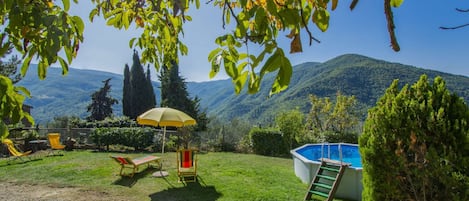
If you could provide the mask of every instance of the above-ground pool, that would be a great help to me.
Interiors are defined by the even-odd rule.
[[[296,176],[300,178],[305,183],[310,184],[317,171],[317,170],[321,163],[319,158],[327,158],[352,164],[345,171],[335,195],[335,197],[356,200],[361,200],[362,186],[362,168],[361,159],[358,148],[358,145],[354,144],[340,143],[323,143],[319,144],[308,144],[290,151],[294,161],[294,167]]]

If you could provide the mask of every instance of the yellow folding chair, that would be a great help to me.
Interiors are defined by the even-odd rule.
[[[197,162],[196,151],[194,150],[188,149],[184,149],[182,150],[178,150],[177,153],[177,161],[178,165],[177,166],[178,182],[195,182],[197,179]]]
[[[30,155],[32,152],[33,151],[22,152],[17,149],[14,144],[12,140],[8,139],[3,139],[2,142],[5,146],[6,145],[10,154],[9,160],[8,163],[11,161],[18,159],[22,161],[23,162],[27,161],[23,159],[27,159],[28,162],[29,161],[31,160]]]
[[[60,134],[58,133],[49,133],[48,136],[48,138],[50,145],[51,148],[49,152],[49,155],[63,155],[62,153],[65,148],[65,145],[61,144],[60,139]],[[58,154],[55,154],[56,153]]]

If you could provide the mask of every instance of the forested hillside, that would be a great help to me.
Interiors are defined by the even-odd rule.
[[[469,77],[461,76],[394,63],[374,59],[359,55],[349,54],[340,56],[323,63],[306,63],[295,66],[291,84],[288,90],[272,97],[268,97],[268,85],[274,81],[272,76],[266,79],[261,90],[258,94],[251,95],[243,94],[235,95],[229,81],[220,82],[211,89],[209,83],[204,83],[205,88],[198,84],[190,85],[189,90],[201,97],[205,107],[209,107],[210,114],[215,114],[222,119],[230,119],[235,117],[247,119],[254,123],[269,123],[278,112],[298,107],[306,114],[310,108],[308,94],[314,94],[320,97],[334,97],[338,90],[345,95],[355,95],[357,99],[364,119],[367,109],[375,105],[376,101],[381,97],[394,79],[399,79],[402,87],[405,83],[415,83],[421,75],[426,74],[431,78],[438,75],[443,77],[446,81],[449,89],[468,100],[469,100]],[[204,91],[211,91],[205,94]]]
[[[114,114],[118,116],[122,115],[122,104],[123,76],[119,74],[115,74],[101,71],[89,70],[83,70],[71,68],[66,76],[63,76],[60,68],[49,68],[46,80],[39,80],[37,74],[37,68],[33,64],[25,77],[17,84],[26,87],[31,93],[32,98],[25,101],[26,104],[33,106],[32,114],[35,119],[36,123],[43,124],[48,122],[59,116],[76,116],[84,118],[90,115],[85,109],[91,102],[91,96],[94,92],[99,90],[104,85],[103,81],[110,78],[111,92],[109,94],[120,102],[113,106]],[[153,86],[159,98],[159,83],[154,82]]]
[[[265,78],[259,93],[251,95],[247,94],[245,89],[240,95],[235,95],[231,80],[222,80],[197,83],[191,82],[187,83],[189,93],[193,96],[198,96],[201,100],[201,106],[207,109],[208,114],[227,121],[237,117],[248,120],[254,124],[270,123],[278,112],[298,107],[305,113],[310,109],[308,94],[314,94],[321,97],[327,96],[334,97],[338,90],[345,95],[355,95],[359,101],[363,117],[365,117],[367,109],[375,104],[379,97],[383,95],[385,90],[394,79],[399,79],[402,87],[405,83],[415,83],[421,75],[426,74],[431,78],[438,75],[443,77],[446,81],[449,89],[469,101],[469,77],[454,75],[391,62],[382,61],[359,55],[348,54],[340,56],[323,63],[316,63],[310,62],[294,66],[294,70],[289,89],[279,94],[269,97],[269,87],[274,79],[272,75]],[[89,103],[91,94],[103,86],[102,80],[111,78],[111,96],[121,101],[122,97],[122,75],[96,71],[71,69],[68,75],[63,78],[59,68],[50,68],[47,80],[39,81],[32,69],[28,75],[19,85],[26,86],[31,92],[34,97],[26,102],[34,107],[32,113],[38,122],[47,122],[55,116],[78,116],[83,117],[87,116],[86,107]],[[160,102],[159,83],[154,82],[154,87],[158,105]],[[118,116],[122,114],[121,102],[114,107],[114,113]]]

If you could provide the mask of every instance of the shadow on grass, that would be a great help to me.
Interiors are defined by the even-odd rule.
[[[18,165],[23,164],[40,160],[42,160],[42,158],[40,157],[26,157],[13,159],[15,158],[11,157],[9,158],[2,158],[0,165],[0,167],[2,167],[12,165]]]
[[[130,188],[136,184],[138,180],[143,178],[152,173],[156,169],[160,169],[150,166],[149,167],[142,171],[138,172],[133,175],[133,177],[127,176],[120,176],[120,178],[112,183],[115,185],[118,185],[125,186]]]
[[[223,195],[216,190],[214,186],[207,186],[199,176],[196,182],[187,183],[182,187],[172,187],[168,189],[158,192],[149,195],[152,201],[158,201],[162,200],[169,201],[177,201],[194,200],[215,201]]]

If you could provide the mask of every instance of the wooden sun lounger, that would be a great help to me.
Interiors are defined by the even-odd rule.
[[[152,162],[153,163],[159,164],[161,157],[160,157],[149,155],[141,157],[133,159],[132,159],[128,157],[116,156],[109,156],[113,159],[118,163],[119,163],[121,167],[119,175],[122,176],[126,176],[123,171],[125,167],[126,168],[132,169],[132,173],[128,176],[133,177],[133,176],[138,170],[139,166],[146,164],[149,166]]]

